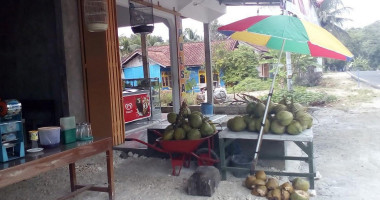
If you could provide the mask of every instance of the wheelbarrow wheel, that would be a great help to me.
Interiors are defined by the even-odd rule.
[[[204,161],[200,159],[205,158],[210,158],[209,155],[209,149],[207,148],[200,148],[194,153],[201,158],[197,160],[198,167],[199,166],[214,166],[219,169],[220,169],[220,160],[218,155],[211,149],[210,150],[211,159],[214,161]]]

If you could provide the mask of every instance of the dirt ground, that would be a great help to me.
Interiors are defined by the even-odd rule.
[[[361,84],[359,89],[356,82],[345,73],[324,74],[324,84],[319,89],[338,96],[337,102],[327,106],[310,109],[314,119],[314,150],[316,169],[321,175],[320,179],[315,181],[317,195],[311,198],[315,200],[366,200],[379,199],[380,191],[377,190],[380,178],[380,147],[378,143],[380,139],[380,91]],[[170,161],[165,159],[149,158],[132,155],[124,159],[119,156],[121,152],[114,150],[114,165],[116,196],[116,200],[158,199],[163,200],[191,199],[230,200],[244,200],[265,199],[252,196],[249,191],[242,186],[242,179],[236,178],[229,174],[226,181],[222,181],[213,197],[203,197],[187,196],[185,189],[187,180],[193,172],[195,165],[188,169],[182,169],[180,176],[171,176],[171,168]],[[69,192],[69,184],[68,167],[63,167],[38,176],[0,189],[0,200],[46,200],[55,199]],[[78,180],[80,184],[95,183],[99,185],[105,185],[106,179],[105,155],[100,155],[77,163]],[[85,192],[76,197],[77,200],[99,200],[108,199],[106,194],[94,192]],[[306,167],[301,163],[295,166],[302,170]],[[281,181],[286,181],[288,177],[279,177]]]

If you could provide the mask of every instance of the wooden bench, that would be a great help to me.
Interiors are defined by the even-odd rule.
[[[314,178],[316,174],[313,159],[313,133],[312,129],[308,129],[298,135],[294,135],[284,134],[280,135],[269,133],[263,135],[263,140],[278,141],[290,141],[295,143],[307,156],[275,156],[262,156],[259,152],[259,159],[266,160],[289,160],[304,161],[308,163],[309,171],[308,173],[293,172],[273,171],[264,171],[269,175],[292,176],[305,177],[309,179],[310,183],[310,188],[314,190]],[[228,162],[227,161],[225,149],[236,139],[251,140],[257,140],[259,134],[255,132],[241,131],[243,132],[233,132],[226,128],[219,133],[219,147],[221,164],[221,168],[222,180],[226,180],[226,171],[242,171],[246,172],[250,170],[247,168],[242,168],[227,166]]]

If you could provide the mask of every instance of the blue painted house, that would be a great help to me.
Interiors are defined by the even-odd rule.
[[[205,61],[204,46],[204,42],[192,42],[190,43],[184,43],[184,63],[187,70],[188,80],[193,82],[197,85],[193,89],[194,92],[199,92],[200,88],[205,87],[207,81],[204,66]],[[170,51],[168,45],[161,46],[156,46],[148,47],[148,59],[150,74],[150,78],[159,78],[160,82],[162,85],[162,89],[170,89],[172,85],[171,81],[170,60]],[[142,55],[141,50],[136,50],[129,55],[129,56],[122,60],[122,66],[125,79],[143,78]],[[232,51],[239,46],[236,40],[229,39],[222,41],[216,41],[211,44],[212,48],[216,45],[223,45],[227,50]],[[219,78],[222,77],[222,73],[213,73],[214,86],[224,86],[224,82]]]

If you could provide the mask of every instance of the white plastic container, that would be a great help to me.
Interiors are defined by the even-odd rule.
[[[38,129],[39,138],[41,146],[45,147],[46,148],[52,148],[58,146],[60,142],[60,127],[42,127]]]

